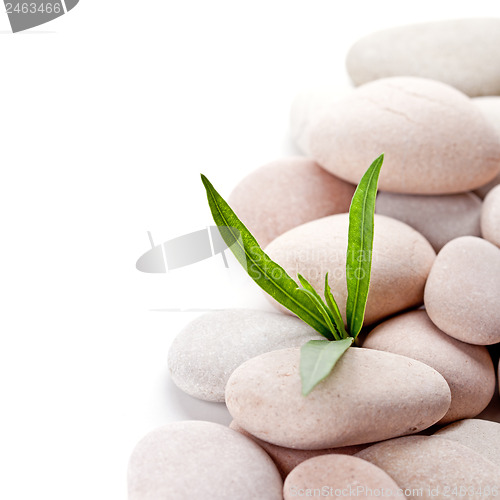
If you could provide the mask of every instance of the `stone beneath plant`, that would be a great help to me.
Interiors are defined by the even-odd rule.
[[[477,419],[466,419],[452,424],[436,432],[434,436],[445,439],[449,439],[457,442],[472,449],[500,467],[500,423]]]
[[[354,455],[369,445],[359,445],[335,448],[331,448],[315,450],[305,450],[282,447],[268,442],[258,438],[246,431],[233,420],[230,425],[230,428],[250,438],[266,451],[273,460],[281,474],[284,480],[293,469],[303,462],[317,456],[333,454]]]
[[[351,497],[362,498],[373,498],[376,491],[375,496],[382,496],[382,490],[385,496],[397,497],[400,489],[398,485],[386,472],[371,463],[357,457],[345,455],[324,455],[307,460],[294,469],[286,479],[283,490],[284,500],[289,500],[300,496],[307,497],[316,496],[313,491],[320,491],[322,496],[333,498],[347,498]]]
[[[256,170],[241,181],[232,192],[228,201],[233,210],[254,236],[262,248],[279,235],[301,224],[332,214],[348,212],[351,200],[356,187],[330,174],[316,164],[313,160],[304,158],[288,158],[271,163]]]
[[[308,151],[309,143],[309,136],[312,125],[321,114],[331,105],[352,92],[353,86],[342,86],[329,85],[306,90],[298,94],[292,103],[290,115],[290,133],[293,141],[296,145],[304,154],[309,155]]]
[[[483,204],[481,216],[481,229],[483,238],[500,247],[500,186],[495,186],[487,195]]]
[[[284,447],[312,450],[369,443],[420,431],[440,420],[447,412],[451,401],[450,390],[444,378],[436,371],[423,363],[396,354],[360,348],[351,348],[342,356],[329,376],[317,385],[306,398],[301,393],[301,381],[299,372],[300,348],[291,348],[263,354],[244,363],[232,373],[226,388],[226,404],[236,423],[248,432],[262,440]]]
[[[481,500],[487,498],[496,498],[500,492],[500,467],[486,459],[481,455],[457,442],[432,436],[409,436],[376,444],[359,452],[356,456],[370,462],[379,467],[389,474],[403,490],[411,490],[407,496],[411,498],[464,498]]]
[[[493,396],[496,382],[495,369],[489,353],[485,347],[463,343],[445,334],[432,323],[425,311],[419,310],[400,315],[381,324],[371,331],[363,343],[363,347],[400,354],[427,364],[443,375],[451,390],[451,405],[445,416],[440,420],[440,424],[452,422],[459,419],[474,417],[486,408]]]
[[[348,53],[346,63],[348,72],[353,82],[357,85],[381,78],[393,76],[417,76],[441,81],[453,86],[470,96],[495,95],[500,94],[500,55],[498,51],[500,44],[500,19],[463,19],[410,25],[392,28],[377,32],[364,37],[355,43]]]
[[[428,241],[419,233],[407,225],[394,219],[380,215],[375,215],[375,223],[370,286],[365,317],[365,324],[371,324],[393,314],[422,303],[425,282],[435,257],[435,253]],[[348,214],[339,214],[313,221],[293,229],[280,236],[266,248],[266,252],[275,262],[279,263],[293,279],[299,273],[304,276],[321,296],[323,295],[325,273],[329,272],[329,284],[344,319],[347,296],[346,271],[346,255],[349,219]],[[281,308],[274,300],[273,305]]]
[[[371,160],[381,153],[385,152],[385,160],[378,187],[383,191],[413,194],[450,194],[473,190],[492,180],[500,171],[500,139],[491,125],[469,98],[457,90],[445,84],[431,80],[411,77],[395,77],[375,81],[358,88],[345,98],[330,106],[320,119],[315,121],[310,134],[310,155],[325,169],[351,183],[358,183]]]
[[[128,500],[195,499],[215,499],[282,500],[282,480],[276,467],[267,454],[251,440],[228,428],[215,423],[198,421],[183,421],[170,423],[153,431],[147,435],[137,444],[130,459],[128,471]]]
[[[193,397],[214,402],[224,402],[224,392],[227,381],[232,372],[243,362],[260,354],[274,350],[289,347],[299,347],[310,340],[323,338],[309,326],[297,318],[287,315],[259,310],[233,309],[206,313],[189,323],[175,338],[170,348],[168,356],[168,365],[172,379],[179,388]]]
[[[449,195],[410,195],[384,192],[380,192],[377,197],[376,212],[402,221],[419,231],[431,244],[436,251],[440,250],[447,242],[455,238],[468,235],[475,236],[480,236],[480,216],[482,204],[480,198],[473,193],[465,193]]]
[[[424,298],[426,310],[433,323],[445,333],[464,342],[481,345],[488,345],[500,342],[500,249],[489,242],[477,237],[466,236],[455,239],[445,245],[438,255],[430,272],[425,288]]]

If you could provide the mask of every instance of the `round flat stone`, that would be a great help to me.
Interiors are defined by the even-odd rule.
[[[301,224],[333,214],[348,212],[351,200],[355,190],[355,186],[344,181],[327,172],[310,159],[302,158],[289,158],[276,161],[258,169],[242,180],[235,188],[227,201],[234,211],[254,236],[262,248],[279,235]]]
[[[324,338],[300,319],[284,314],[257,310],[241,309],[208,312],[190,322],[175,338],[168,353],[168,365],[172,379],[179,388],[191,396],[208,401],[223,402],[226,383],[232,372],[243,362],[260,354],[285,347],[300,347],[309,340]]]
[[[269,456],[251,440],[228,428],[211,422],[191,421],[170,423],[151,432],[138,443],[131,456],[128,469],[128,500],[204,499],[219,500],[251,499],[258,500],[282,500],[282,481],[279,473]]]
[[[392,477],[403,491],[407,498],[441,499],[462,497],[479,500],[486,498],[496,498],[500,491],[500,468],[471,449],[457,442],[432,436],[410,436],[379,443],[359,452],[356,456],[368,461],[381,468]]]
[[[457,339],[467,343],[482,345],[494,344],[500,342],[500,274],[500,249],[489,242],[477,237],[466,236],[455,239],[446,244],[439,253],[429,274],[425,288],[424,300],[427,313],[434,324],[445,333]]]
[[[394,317],[379,325],[370,332],[363,343],[363,347],[400,354],[427,364],[443,375],[451,390],[451,405],[445,416],[440,420],[440,424],[452,422],[456,420],[475,416],[485,409],[494,395],[496,379],[494,366],[488,350],[483,346],[467,344],[453,338],[441,331],[433,324],[424,310],[416,310]]]
[[[372,498],[376,496],[397,496],[400,488],[388,474],[373,464],[359,458],[347,455],[324,455],[307,460],[294,469],[286,479],[283,490],[284,500],[288,500],[302,496],[306,497],[315,496],[314,492],[320,491],[322,496],[333,498],[346,498],[350,497],[363,498]]]
[[[260,439],[284,447],[311,450],[363,444],[421,431],[440,420],[448,410],[451,399],[449,386],[440,374],[425,364],[400,355],[363,348],[350,348],[339,360],[330,375],[317,385],[307,397],[302,396],[299,368],[301,349],[291,348],[263,354],[246,362],[233,372],[226,387],[226,403],[229,411],[238,425]]]
[[[477,419],[466,419],[451,424],[436,432],[434,436],[445,439],[449,439],[457,442],[472,449],[500,467],[500,423]]]

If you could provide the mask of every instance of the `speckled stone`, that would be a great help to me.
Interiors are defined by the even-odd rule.
[[[360,452],[356,456],[370,462],[379,467],[389,474],[404,491],[407,498],[441,499],[450,498],[466,498],[480,500],[487,498],[496,498],[500,492],[500,467],[494,464],[469,448],[453,441],[432,436],[410,436],[379,443]],[[465,488],[460,496],[461,488]],[[452,494],[455,487],[456,494]],[[492,493],[495,488],[497,493]]]
[[[372,258],[371,279],[364,324],[371,324],[395,313],[422,303],[424,286],[429,271],[435,258],[435,253],[428,241],[419,233],[407,225],[397,220],[376,214]],[[329,284],[344,319],[347,296],[346,271],[346,257],[349,223],[347,214],[339,214],[308,223],[293,229],[282,235],[266,247],[266,252],[273,260],[281,265],[289,275],[295,278],[298,273],[302,274],[323,297],[325,273],[329,272]],[[271,302],[283,310],[275,301]]]
[[[296,467],[303,462],[313,457],[330,454],[353,455],[368,446],[367,444],[335,448],[331,448],[315,450],[305,450],[282,447],[262,440],[254,436],[243,429],[233,420],[230,425],[230,428],[250,438],[266,451],[273,460],[281,474],[283,479]]]
[[[179,388],[193,397],[214,402],[224,402],[224,392],[227,381],[232,372],[245,361],[260,354],[285,347],[300,347],[309,340],[323,338],[304,322],[298,318],[283,314],[258,310],[244,309],[223,310],[204,314],[189,323],[175,338],[168,353],[168,365],[172,379]]]
[[[454,88],[436,81],[411,77],[396,77],[378,80],[359,87],[348,96],[330,106],[314,124],[311,129],[309,150],[312,157],[325,169],[346,181],[357,184],[373,160],[384,152],[386,157],[380,175],[379,186],[381,191],[414,194],[451,194],[473,190],[492,180],[500,172],[500,140],[492,126],[469,98]]]
[[[455,239],[446,244],[438,255],[429,274],[425,288],[424,298],[426,310],[433,323],[448,335],[467,343],[482,345],[494,344],[500,342],[500,249],[481,238],[467,236]]]
[[[500,94],[500,56],[498,50],[500,43],[500,19],[489,18],[487,19],[462,19],[416,24],[387,29],[370,34],[357,41],[350,49],[346,61],[347,69],[352,80],[357,85],[384,77],[404,75],[422,77],[438,80],[453,86],[470,96],[493,95]]]
[[[463,343],[445,334],[433,324],[424,310],[409,312],[388,320],[378,326],[370,332],[363,343],[363,347],[400,354],[427,364],[443,375],[451,390],[451,405],[445,416],[440,420],[440,424],[452,422],[456,420],[476,416],[487,407],[494,394],[496,379],[494,366],[489,353],[485,347]]]
[[[292,140],[295,144],[304,154],[309,155],[308,150],[310,129],[312,125],[316,120],[329,106],[354,91],[352,86],[340,86],[332,84],[304,90],[297,95],[292,104],[290,114],[290,133]]]
[[[257,240],[262,248],[279,235],[301,224],[332,214],[348,212],[355,187],[320,168],[313,160],[304,158],[289,158],[276,161],[258,169],[242,180],[231,193],[228,201],[231,207]]]
[[[149,433],[136,446],[129,461],[128,474],[128,500],[204,499],[219,500],[247,499],[252,500],[282,500],[282,480],[276,467],[267,454],[251,440],[228,428],[215,423],[198,421],[183,421],[170,423]]]
[[[484,201],[481,214],[481,230],[483,238],[500,247],[500,186],[495,186],[487,195]]]
[[[472,449],[500,467],[500,423],[477,419],[466,419],[454,423],[436,432],[434,436],[445,439],[449,439],[457,442]]]
[[[258,438],[283,447],[311,450],[363,444],[421,431],[441,419],[448,410],[451,399],[449,387],[443,377],[427,365],[396,354],[360,348],[350,348],[337,363],[331,374],[324,380],[306,397],[302,395],[299,369],[300,349],[292,348],[263,354],[246,362],[233,372],[226,387],[226,403],[229,411],[238,425]]]
[[[299,496],[320,496],[313,494],[315,490],[330,498],[347,498],[351,497],[362,498],[373,498],[376,491],[375,496],[385,496],[396,497],[399,491],[399,487],[389,475],[381,469],[371,463],[356,457],[345,455],[325,455],[318,457],[312,458],[302,463],[290,473],[285,482],[283,490],[284,500],[290,500]]]
[[[406,223],[421,233],[430,243],[437,252],[449,241],[457,237],[469,235],[474,236],[480,236],[480,217],[482,205],[480,198],[473,193],[465,193],[449,195],[409,195],[384,192],[380,192],[377,197],[376,208],[376,213],[392,217]]]

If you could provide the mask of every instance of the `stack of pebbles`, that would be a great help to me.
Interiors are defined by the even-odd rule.
[[[304,322],[282,311],[230,310],[205,314],[186,326],[171,345],[168,361],[172,379],[184,392],[203,400],[225,402],[234,420],[229,428],[214,423],[193,421],[171,423],[148,434],[135,448],[129,464],[129,500],[189,499],[247,499],[270,500],[295,497],[398,496],[433,498],[464,497],[482,499],[500,496],[500,423],[477,418],[497,395],[498,358],[494,347],[500,345],[500,148],[500,96],[500,33],[500,19],[473,19],[403,27],[369,35],[352,46],[347,58],[347,69],[356,87],[344,93],[302,94],[293,105],[291,133],[306,156],[279,160],[257,169],[236,187],[228,202],[271,257],[294,278],[302,273],[321,295],[325,273],[342,312],[346,303],[346,253],[349,204],[357,182],[375,157],[385,152],[376,208],[372,271],[362,348],[348,349],[331,374],[306,397],[302,396],[299,369],[299,346],[320,336]]]

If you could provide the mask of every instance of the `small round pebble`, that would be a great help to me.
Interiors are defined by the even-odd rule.
[[[348,212],[351,200],[355,190],[355,186],[344,181],[327,172],[310,159],[304,158],[289,158],[276,161],[258,169],[242,180],[235,188],[229,198],[228,203],[257,240],[260,246],[264,247],[279,235],[301,224],[332,214]]]
[[[481,230],[483,238],[500,247],[500,185],[494,188],[489,192],[484,200],[481,216]]]
[[[418,432],[439,421],[448,410],[451,399],[450,390],[444,378],[432,368],[418,361],[392,353],[360,348],[349,348],[335,366],[332,372],[307,395],[303,397],[299,370],[300,360],[300,348],[291,348],[263,354],[244,363],[232,373],[226,388],[226,403],[229,411],[238,425],[260,439],[284,447],[311,450],[364,444]]]
[[[216,402],[224,402],[225,387],[230,374],[243,362],[258,355],[272,350],[290,347],[300,347],[309,340],[323,338],[315,330],[298,318],[283,314],[258,310],[244,309],[231,309],[233,310],[216,311],[204,314],[189,323],[175,338],[168,353],[168,365],[172,379],[179,388],[191,396],[204,400]]]
[[[237,432],[215,423],[198,421],[183,421],[170,423],[151,432],[138,443],[131,456],[128,469],[128,500],[154,500],[199,499],[222,500],[282,500],[282,480],[276,467],[267,454],[251,440]]]
[[[440,420],[440,424],[452,422],[456,420],[475,416],[485,409],[495,393],[496,374],[489,352],[484,346],[466,344],[449,336],[440,330],[432,323],[424,310],[409,312],[395,317],[379,325],[370,332],[363,343],[363,347],[400,354],[427,364],[443,375],[451,390],[451,405],[445,416]]]
[[[400,489],[394,480],[384,471],[371,463],[356,457],[345,455],[324,455],[307,460],[294,469],[286,479],[283,490],[284,500],[291,500],[292,498],[318,496],[314,493],[320,491],[322,496],[332,498],[372,498],[376,496],[385,496],[396,497]]]
[[[413,194],[451,194],[473,190],[492,180],[500,171],[500,139],[489,122],[467,96],[446,84],[428,79],[409,77],[386,78],[365,84],[355,90],[348,96],[331,105],[313,124],[310,134],[310,155],[325,169],[346,181],[357,184],[369,166],[382,152],[386,154],[380,174],[379,187],[381,191]]]
[[[500,423],[478,419],[466,419],[451,424],[436,432],[434,436],[445,439],[449,439],[457,442],[472,449],[500,467]]]
[[[421,233],[430,243],[437,252],[449,241],[455,238],[468,235],[475,236],[480,236],[480,217],[482,205],[480,198],[473,193],[464,193],[449,195],[410,195],[384,192],[380,192],[377,197],[376,208],[376,213],[395,218],[409,225]]]
[[[356,456],[368,461],[381,468],[392,477],[403,491],[407,498],[441,499],[450,498],[465,498],[479,500],[487,498],[497,498],[500,493],[500,467],[469,448],[453,441],[432,436],[408,436],[379,443],[359,452]]]
[[[430,244],[420,233],[404,223],[382,215],[375,214],[375,223],[370,286],[365,315],[365,324],[369,325],[390,315],[421,304],[426,279],[435,257],[435,253]],[[291,230],[280,236],[266,247],[266,253],[283,267],[288,274],[294,278],[299,273],[307,279],[318,293],[323,297],[325,276],[328,271],[330,287],[344,319],[347,297],[346,264],[349,218],[348,214],[338,214],[307,223]],[[272,301],[279,309],[284,310],[276,302]]]
[[[453,86],[470,96],[495,95],[500,94],[500,55],[498,51],[500,44],[500,19],[491,18],[479,19],[458,19],[408,25],[387,29],[370,34],[357,41],[348,52],[346,63],[349,74],[356,85],[384,77],[403,75],[412,75],[441,81]]]
[[[446,244],[439,253],[429,274],[425,288],[424,300],[427,313],[434,324],[445,333],[463,342],[481,345],[488,345],[500,342],[500,249],[484,239],[470,236],[465,236],[453,240]]]
[[[283,447],[269,443],[254,436],[246,431],[233,420],[230,425],[230,428],[250,438],[266,451],[273,460],[281,474],[284,480],[292,470],[304,461],[317,456],[332,454],[353,455],[370,445],[359,445],[335,448],[331,448],[315,450],[303,450]]]

